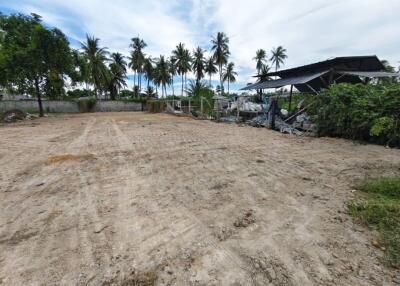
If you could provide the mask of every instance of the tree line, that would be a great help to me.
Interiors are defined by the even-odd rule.
[[[47,27],[43,23],[40,15],[34,14],[29,15],[19,14],[4,15],[0,13],[0,87],[9,91],[35,95],[38,100],[40,114],[43,115],[42,98],[55,98],[65,96],[65,87],[73,88],[84,86],[86,91],[91,91],[95,98],[103,97],[113,100],[126,90],[128,68],[132,69],[134,82],[133,93],[137,95],[144,90],[148,96],[167,96],[167,86],[172,86],[172,95],[175,95],[174,76],[181,76],[180,96],[188,91],[187,76],[190,71],[196,79],[190,82],[189,90],[198,90],[202,88],[211,88],[211,79],[214,74],[219,74],[219,84],[216,89],[223,95],[225,82],[229,93],[230,84],[235,82],[238,75],[233,62],[229,61],[230,54],[229,39],[225,33],[219,31],[210,41],[211,47],[208,52],[199,46],[192,51],[187,48],[184,43],[179,43],[168,56],[162,55],[154,57],[145,53],[147,45],[145,41],[139,37],[132,38],[129,46],[130,50],[129,56],[125,56],[118,52],[110,52],[107,47],[102,47],[98,38],[87,35],[85,40],[79,49],[71,48],[67,38],[60,29]],[[267,74],[269,69],[265,50],[259,49],[255,58],[258,75]],[[272,50],[271,62],[277,70],[286,58],[286,50],[282,47]]]

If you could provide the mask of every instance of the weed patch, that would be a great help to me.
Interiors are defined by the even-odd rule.
[[[369,180],[364,182],[356,188],[364,193],[360,201],[348,203],[348,208],[350,215],[357,221],[371,228],[376,229],[380,233],[379,244],[385,252],[386,263],[396,268],[400,268],[400,177],[394,178],[384,178],[373,180]]]

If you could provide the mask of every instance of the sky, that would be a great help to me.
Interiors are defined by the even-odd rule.
[[[252,76],[256,73],[254,57],[257,49],[266,49],[270,57],[272,48],[282,45],[287,51],[288,57],[282,69],[324,60],[339,56],[376,55],[381,59],[386,59],[395,67],[400,66],[400,0],[283,0],[279,1],[265,0],[132,0],[61,0],[0,0],[0,11],[5,14],[14,13],[36,13],[42,16],[45,24],[59,28],[67,35],[72,47],[79,48],[87,34],[100,38],[101,45],[107,47],[110,52],[119,52],[129,56],[130,38],[138,36],[148,44],[144,52],[155,57],[162,55],[169,56],[178,43],[182,42],[192,51],[197,45],[206,50],[210,49],[210,39],[220,31],[225,32],[230,40],[230,61],[234,62],[238,73],[237,82],[231,86],[231,90],[237,90],[255,80]],[[128,85],[133,86],[131,70]],[[213,78],[214,85],[219,81],[216,74]],[[175,85],[180,87],[180,79],[176,78]]]

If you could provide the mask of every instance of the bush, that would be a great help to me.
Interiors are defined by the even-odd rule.
[[[320,94],[309,96],[308,101],[310,105],[308,112],[312,117],[317,126],[318,134],[322,136],[334,136],[367,141],[394,146],[400,147],[400,84],[384,84],[377,85],[351,84],[344,83],[334,85]]]
[[[400,177],[395,177],[393,178],[383,178],[375,180],[369,180],[359,185],[358,189],[365,193],[365,200],[361,202],[351,202],[348,206],[348,208],[350,215],[360,222],[379,231],[380,235],[380,244],[384,247],[386,262],[393,267],[400,267]]]
[[[94,98],[82,98],[78,100],[78,103],[80,112],[92,112],[94,107],[96,103],[96,99]]]
[[[95,97],[95,95],[94,91],[89,90],[85,89],[73,89],[75,90],[71,90],[67,91],[67,96],[62,99],[64,99],[68,100],[69,99],[77,99],[83,97]]]

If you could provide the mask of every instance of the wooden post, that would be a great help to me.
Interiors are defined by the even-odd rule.
[[[191,111],[191,100],[189,97],[189,110],[188,112],[190,115]]]
[[[293,85],[291,85],[290,94],[289,99],[289,103],[288,114],[290,114],[291,108],[292,99]]]

